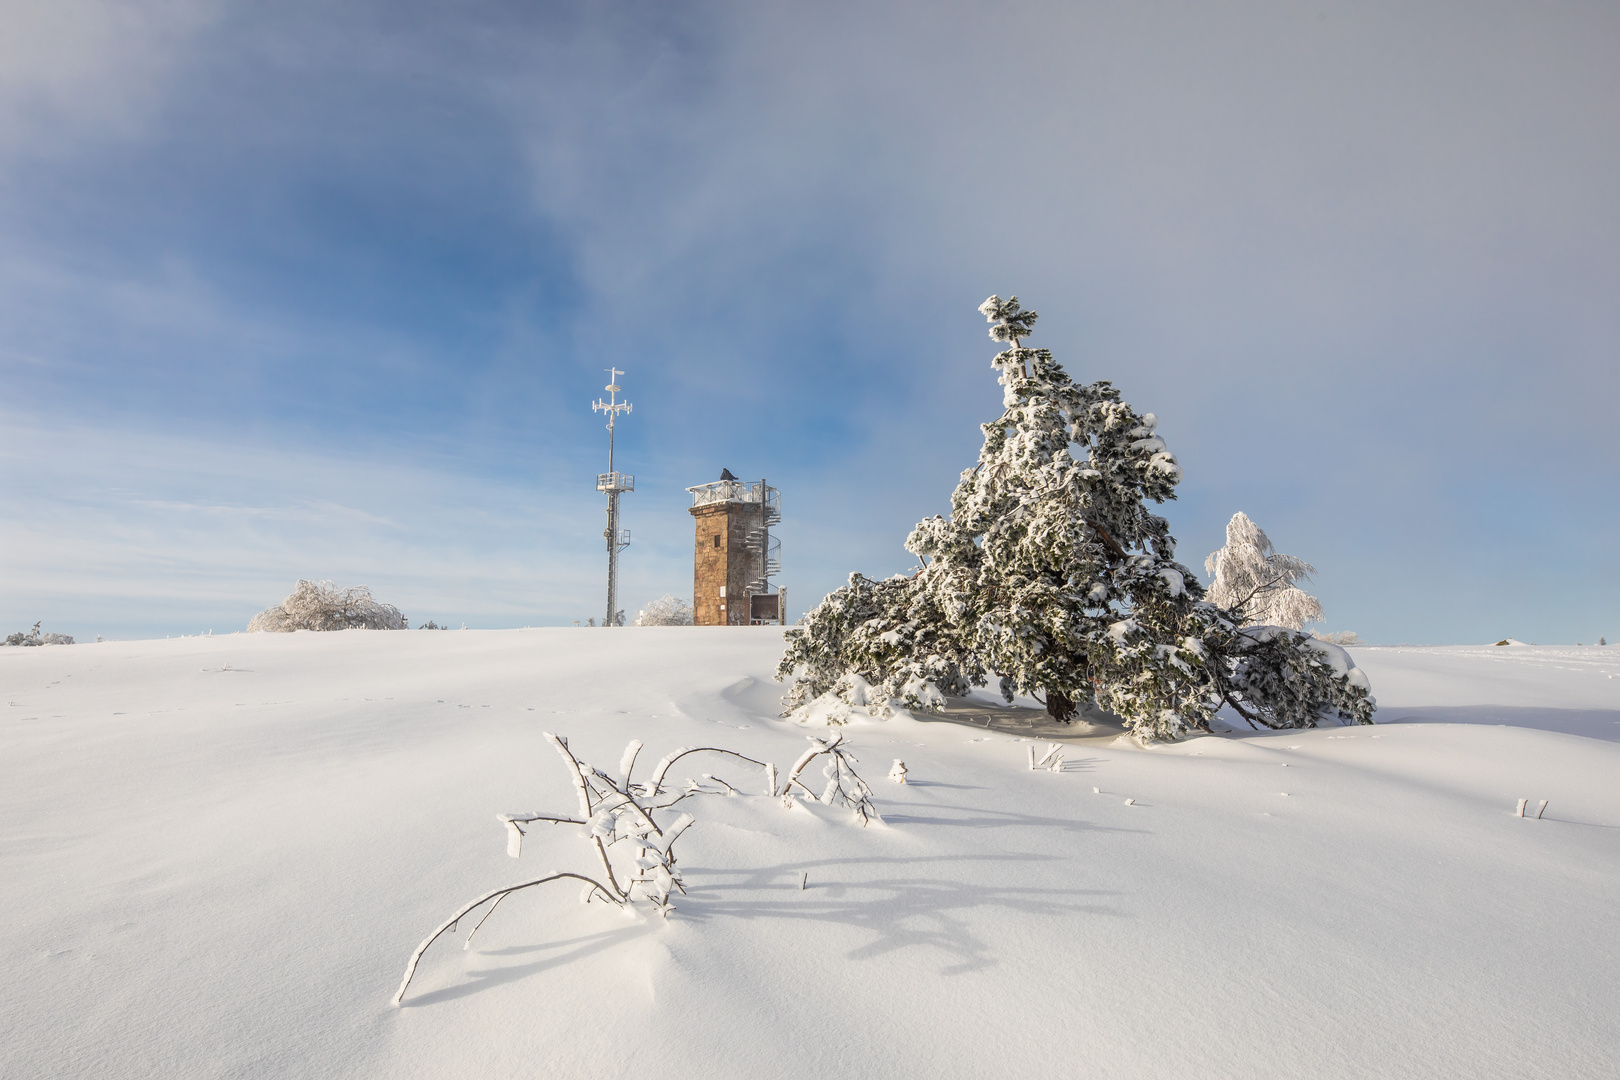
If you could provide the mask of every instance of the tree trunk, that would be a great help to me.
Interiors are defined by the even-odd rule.
[[[1067,693],[1049,688],[1046,693],[1046,704],[1048,714],[1058,721],[1064,723],[1070,723],[1074,718],[1077,710],[1074,701]]]

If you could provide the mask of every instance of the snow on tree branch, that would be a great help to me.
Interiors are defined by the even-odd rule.
[[[560,871],[488,892],[461,907],[425,938],[411,955],[392,1004],[400,1005],[423,955],[438,938],[457,929],[459,922],[486,904],[490,905],[469,933],[464,949],[499,904],[510,894],[569,878],[583,883],[582,903],[598,898],[622,910],[650,909],[666,917],[676,909],[670,898],[673,892],[685,893],[674,848],[675,841],[696,821],[691,813],[666,816],[675,805],[696,794],[740,795],[740,789],[709,773],[703,776],[720,787],[710,789],[697,780],[688,780],[677,793],[665,787],[666,774],[676,761],[691,754],[721,754],[763,769],[766,796],[791,807],[799,796],[792,789],[797,786],[809,799],[824,805],[848,808],[861,826],[880,819],[867,785],[854,770],[856,759],[847,751],[841,734],[825,738],[809,737],[810,747],[797,759],[779,790],[776,765],[717,747],[681,747],[657,763],[649,780],[638,784],[631,778],[642,743],[633,739],[622,756],[617,777],[578,759],[564,737],[547,732],[544,736],[558,754],[569,777],[576,802],[576,816],[530,812],[507,813],[496,816],[507,836],[507,855],[519,859],[529,826],[540,823],[581,826],[597,873]],[[822,774],[827,783],[819,795],[799,779],[804,770],[820,756],[828,759]]]
[[[993,294],[978,309],[992,325],[990,331],[991,339],[998,342],[1012,342],[1016,347],[1020,339],[1029,336],[1038,317],[1034,310],[1022,310],[1018,297],[1014,294],[1005,301]]]

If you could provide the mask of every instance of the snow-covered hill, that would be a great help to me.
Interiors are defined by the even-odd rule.
[[[0,651],[0,900],[7,915],[0,986],[0,1072],[9,1077],[1057,1077],[1605,1077],[1620,1058],[1620,648],[1354,649],[1382,704],[1379,727],[1195,738],[1146,750],[1095,734],[1068,747],[1066,772],[1029,772],[1025,744],[1006,728],[907,718],[849,729],[886,823],[862,830],[841,813],[791,811],[760,795],[692,799],[697,825],[680,841],[689,895],[667,923],[639,921],[561,891],[518,894],[487,923],[470,953],[445,940],[429,952],[402,1009],[388,1006],[407,954],[454,907],[489,888],[581,860],[570,835],[535,833],[512,862],[497,812],[573,805],[567,779],[541,732],[560,731],[583,756],[609,764],[633,736],[655,755],[680,744],[719,743],[784,765],[804,747],[804,730],[775,718],[775,629],[625,629],[251,635]],[[1517,799],[1550,800],[1542,821],[1514,817]],[[882,779],[897,756],[911,771],[905,787]]]

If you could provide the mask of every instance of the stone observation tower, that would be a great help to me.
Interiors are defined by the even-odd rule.
[[[772,589],[771,576],[780,573],[780,542],[769,530],[780,521],[780,492],[764,483],[740,481],[726,469],[718,482],[688,488],[694,499],[689,510],[695,520],[694,594],[693,605],[694,626],[782,624],[785,620],[785,591]]]

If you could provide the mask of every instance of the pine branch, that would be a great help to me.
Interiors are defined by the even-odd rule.
[[[1229,691],[1222,690],[1222,699],[1229,705],[1256,730],[1260,730],[1260,725],[1256,724],[1256,717],[1234,699]],[[1271,724],[1265,724],[1267,728],[1271,728]]]

